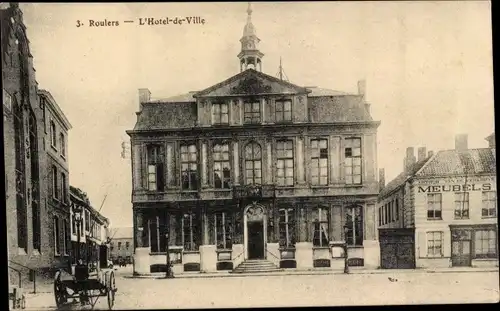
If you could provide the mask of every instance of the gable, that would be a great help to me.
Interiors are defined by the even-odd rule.
[[[248,69],[224,81],[199,92],[194,95],[195,98],[202,97],[236,96],[260,95],[265,94],[305,94],[311,91],[304,88],[276,78],[252,69]]]

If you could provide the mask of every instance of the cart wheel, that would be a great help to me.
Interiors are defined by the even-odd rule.
[[[61,271],[57,271],[55,276],[54,285],[54,291],[56,306],[59,307],[63,305],[63,304],[67,302],[67,291],[61,279]]]
[[[112,309],[114,305],[116,288],[115,283],[115,279],[113,271],[112,270],[109,274],[109,276],[107,279],[107,297],[109,310],[113,310]]]

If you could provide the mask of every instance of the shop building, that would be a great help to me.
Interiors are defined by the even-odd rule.
[[[71,264],[73,267],[80,258],[84,263],[88,263],[91,270],[97,267],[101,261],[106,264],[108,259],[110,259],[109,252],[108,228],[110,223],[108,219],[92,206],[88,198],[86,193],[79,189],[71,186],[70,191],[71,205],[70,209],[71,229],[71,243],[72,247]],[[81,211],[80,216],[76,215],[75,210]],[[79,254],[77,250],[79,247]]]
[[[469,266],[498,266],[496,175],[496,157],[494,145],[490,144],[488,148],[469,149],[467,145],[467,135],[457,135],[455,149],[440,151],[429,157],[424,157],[426,149],[419,149],[419,158],[416,162],[412,147],[408,149],[405,161],[407,170],[382,189],[379,198],[379,234],[381,253],[381,268],[423,268]]]
[[[342,245],[347,240],[350,264],[375,268],[379,266],[379,248],[376,229],[376,207],[378,191],[377,156],[377,129],[380,123],[372,119],[365,97],[365,83],[360,81],[358,95],[314,87],[302,87],[261,72],[263,55],[258,48],[259,39],[251,20],[252,11],[249,7],[248,18],[241,40],[241,51],[238,55],[240,73],[203,90],[161,100],[152,100],[148,89],[139,89],[140,105],[134,130],[127,131],[131,139],[133,188],[132,192],[134,237],[134,272],[140,274],[164,270],[168,252],[175,272],[232,270],[248,260],[269,261],[276,267],[306,269],[317,267],[344,268]]]

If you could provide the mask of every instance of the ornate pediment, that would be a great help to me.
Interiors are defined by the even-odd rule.
[[[304,88],[251,69],[248,69],[226,80],[201,91],[192,96],[196,97],[211,97],[228,96],[241,95],[245,96],[263,94],[306,94],[310,91]]]
[[[230,89],[230,95],[241,94],[247,95],[260,94],[271,93],[272,89],[271,85],[266,85],[259,79],[255,76],[248,76],[241,80],[240,80],[238,84]]]

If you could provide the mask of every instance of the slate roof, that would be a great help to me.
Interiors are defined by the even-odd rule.
[[[464,151],[450,150],[439,151],[434,158],[418,173],[418,176],[445,176],[454,175],[477,174],[496,174],[496,156],[492,148],[482,148],[478,149],[469,149]]]
[[[138,115],[138,119],[133,130],[153,130],[179,128],[190,128],[195,127],[197,120],[197,107],[195,102],[190,103],[188,102],[174,102],[166,103],[163,102],[159,103],[148,103],[143,106],[142,110]]]
[[[418,161],[411,166],[408,172],[403,172],[401,173],[387,184],[380,192],[379,194],[379,198],[382,198],[389,194],[393,191],[402,186],[406,183],[406,181],[415,175],[431,158],[432,157],[428,157],[420,161]]]
[[[122,227],[118,228],[111,228],[109,237],[113,239],[121,239],[128,238],[133,239],[133,227]]]
[[[372,121],[373,119],[365,104],[361,97],[357,95],[349,95],[345,96],[322,96],[309,98],[309,115],[311,122],[316,123],[341,122]]]
[[[308,94],[308,97],[312,97],[331,96],[337,96],[352,95],[356,95],[349,93],[325,88],[313,87],[305,87],[312,92]]]
[[[197,100],[192,96],[197,92],[191,92],[183,94],[182,94],[162,99],[151,100],[150,102],[153,103],[179,103],[190,102],[194,102]]]

